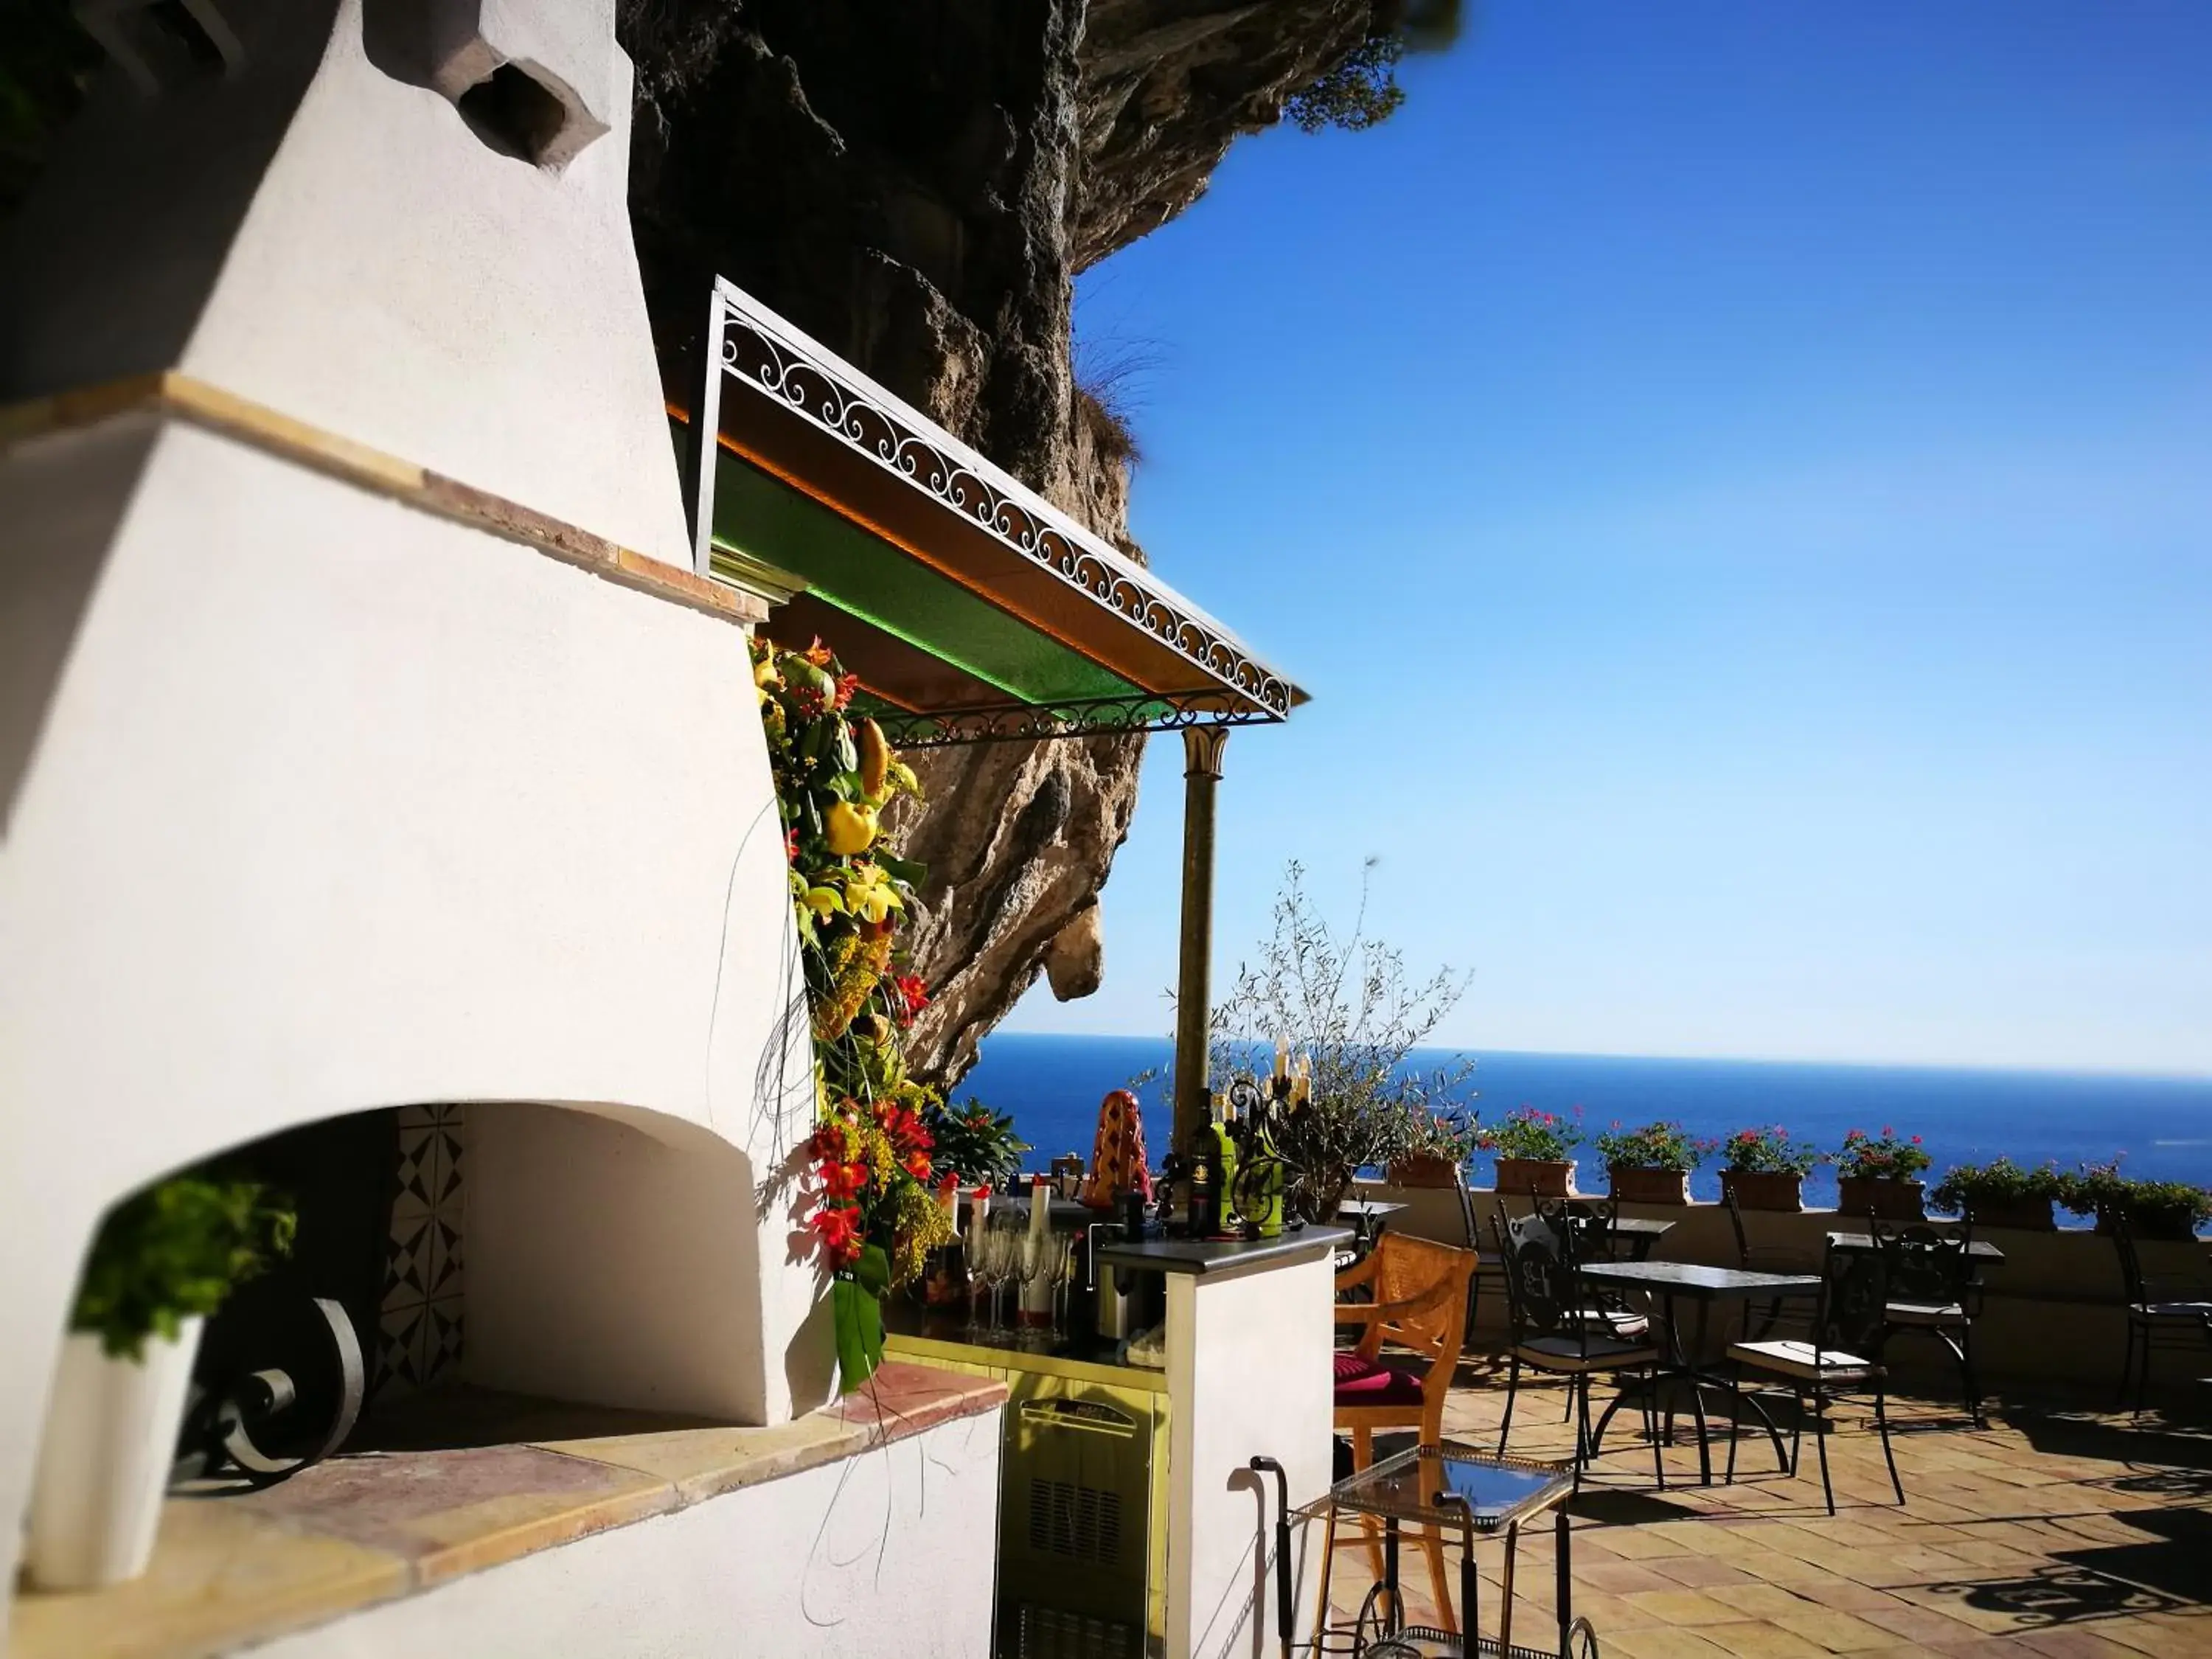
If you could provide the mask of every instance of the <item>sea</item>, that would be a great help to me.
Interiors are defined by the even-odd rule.
[[[1676,1119],[1694,1136],[1716,1139],[1745,1127],[1776,1125],[1832,1152],[1852,1127],[1920,1135],[1935,1161],[1931,1181],[1949,1167],[2006,1154],[2029,1168],[2051,1159],[2063,1170],[2119,1158],[2124,1174],[2212,1186],[2212,1078],[1589,1055],[1528,1052],[1417,1050],[1408,1064],[1423,1072],[1471,1059],[1475,1113],[1492,1118],[1526,1104],[1579,1117],[1585,1132]],[[977,1064],[952,1093],[1012,1114],[1036,1170],[1069,1151],[1090,1158],[1101,1097],[1167,1066],[1173,1046],[1167,1038],[995,1034],[984,1041]],[[1170,1115],[1158,1076],[1138,1090],[1154,1165],[1165,1150]],[[1834,1203],[1834,1173],[1824,1165],[1806,1180],[1807,1205],[1822,1208]],[[1595,1153],[1580,1148],[1581,1188],[1602,1192],[1605,1176]],[[1692,1175],[1693,1197],[1718,1199],[1717,1164]],[[1471,1178],[1479,1185],[1491,1181],[1490,1159],[1479,1154]]]

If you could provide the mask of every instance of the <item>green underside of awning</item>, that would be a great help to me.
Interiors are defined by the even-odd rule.
[[[1141,697],[1144,690],[943,575],[910,554],[736,456],[724,454],[715,471],[714,546],[805,578],[810,596],[1023,703],[1046,704]]]

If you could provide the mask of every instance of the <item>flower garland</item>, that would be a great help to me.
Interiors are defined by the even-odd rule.
[[[953,1238],[952,1223],[934,1179],[932,1138],[922,1120],[938,1096],[908,1077],[901,1036],[930,1000],[921,979],[901,969],[897,934],[924,871],[882,844],[879,813],[899,793],[920,794],[915,774],[896,757],[873,720],[847,717],[856,682],[820,643],[793,652],[757,637],[750,642],[754,675],[781,818],[817,1063],[817,1123],[808,1148],[817,1187],[805,1223],[830,1272],[842,1387],[849,1393],[870,1375],[882,1356],[881,1297],[919,1276],[928,1250]]]

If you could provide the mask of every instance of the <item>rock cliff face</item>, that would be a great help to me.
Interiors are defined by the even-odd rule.
[[[1235,137],[1278,119],[1285,100],[1354,47],[1371,27],[1367,0],[622,0],[620,33],[638,69],[632,208],[659,346],[672,377],[687,380],[713,274],[726,275],[1115,543],[1128,549],[1127,447],[1071,378],[1072,277],[1189,206]],[[972,1064],[976,1043],[1049,963],[1057,994],[1088,994],[1101,972],[1096,900],[1134,810],[1141,738],[974,746],[925,757],[929,805],[903,825],[907,850],[932,871],[913,938],[917,969],[938,992],[911,1048],[917,1070],[951,1081]]]

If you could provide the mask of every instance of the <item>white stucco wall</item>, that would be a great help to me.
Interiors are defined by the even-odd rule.
[[[1316,1259],[1217,1282],[1200,1276],[1168,1274],[1168,1360],[1171,1395],[1168,1653],[1170,1659],[1271,1659],[1277,1651],[1273,1528],[1279,1514],[1275,1482],[1249,1469],[1252,1455],[1270,1455],[1284,1465],[1293,1508],[1325,1492],[1332,1474],[1333,1382],[1326,1361],[1333,1340],[1334,1268],[1327,1255]],[[1301,1528],[1291,1542],[1302,1618],[1309,1609],[1305,1534]]]
[[[782,1019],[795,996],[785,866],[742,632],[733,626],[599,580],[526,548],[409,508],[208,433],[145,417],[21,447],[0,460],[0,638],[40,642],[36,669],[10,663],[0,731],[35,733],[11,790],[0,864],[0,1514],[18,1514],[80,1254],[106,1204],[179,1164],[278,1129],[338,1113],[413,1102],[552,1101],[616,1116],[676,1147],[716,1145],[726,1219],[702,1235],[703,1299],[637,1297],[606,1313],[668,1347],[685,1331],[718,1356],[714,1396],[691,1405],[771,1421],[817,1404],[828,1374],[811,1269],[788,1265],[789,1213],[754,1218],[755,1188],[806,1133],[813,1106],[803,1022]],[[723,1292],[747,1278],[762,1287],[749,1306]],[[693,1184],[681,1202],[704,1208],[714,1189]]]
[[[171,368],[686,568],[690,563],[680,489],[627,215],[631,66],[613,44],[610,0],[540,0],[546,66],[604,100],[610,130],[557,172],[494,150],[404,52],[421,6],[386,0],[396,47],[371,60],[359,0],[220,0],[246,52],[241,75],[189,79],[149,99],[106,70],[85,113],[66,133],[47,174],[0,245],[0,402]]]
[[[896,1655],[898,1659],[983,1659],[989,1653],[999,1472],[1000,1415],[959,1419],[847,1462],[831,1464],[568,1545],[252,1650],[257,1659],[390,1659],[390,1656],[464,1656],[476,1659],[837,1659]]]

